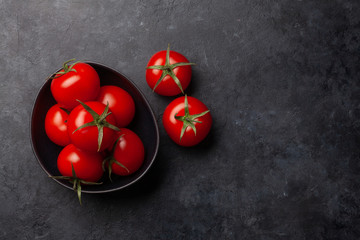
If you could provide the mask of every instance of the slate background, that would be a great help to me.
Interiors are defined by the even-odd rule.
[[[359,65],[360,1],[263,1],[257,0],[201,1],[97,1],[93,0],[61,1],[0,1],[0,73],[1,133],[0,154],[0,239],[267,239],[360,239],[360,148],[360,98]],[[103,63],[129,76],[145,94],[159,120],[161,143],[156,163],[144,179],[131,188],[112,194],[83,196],[84,205],[80,207],[74,193],[50,180],[39,166],[31,148],[29,136],[29,123],[32,106],[38,90],[48,75],[60,67],[62,62],[73,57]],[[202,100],[212,111],[214,122],[211,134],[203,144],[193,148],[182,148],[175,145],[167,136],[160,122],[162,112],[172,99],[153,94],[145,82],[144,69],[148,60],[155,52],[166,49],[168,42],[173,50],[180,52],[197,64],[193,69],[193,77],[188,93]]]

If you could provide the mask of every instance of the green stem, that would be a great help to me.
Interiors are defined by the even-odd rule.
[[[189,111],[188,101],[187,99],[187,95],[185,95],[184,108],[185,115],[183,116],[177,116],[177,112],[174,117],[174,118],[178,120],[183,122],[183,124],[180,135],[180,140],[178,141],[181,141],[187,127],[191,127],[193,129],[195,136],[196,134],[196,128],[194,123],[199,123],[201,124],[202,122],[198,120],[195,120],[200,117],[201,117],[210,112],[210,110],[207,110],[201,113],[191,115]]]
[[[105,169],[106,162],[108,165],[108,173],[110,181],[112,181],[111,175],[112,173],[112,164],[114,163],[125,169],[128,173],[129,172],[128,168],[124,165],[115,159],[114,154],[115,149],[120,139],[120,138],[124,136],[124,134],[123,134],[119,136],[115,142],[112,148],[111,153],[109,157],[105,158],[102,164],[103,168],[104,171]]]
[[[106,121],[106,117],[110,115],[112,113],[107,111],[109,111],[109,103],[107,103],[106,107],[102,114],[100,115],[98,114],[92,109],[87,105],[79,100],[77,100],[84,108],[93,118],[93,121],[86,123],[74,130],[72,134],[81,129],[84,128],[92,126],[96,126],[98,130],[98,147],[97,151],[99,152],[101,148],[103,137],[103,128],[106,127],[111,129],[115,131],[119,131],[121,130],[117,127],[111,124]]]
[[[71,162],[72,170],[72,176],[48,176],[55,179],[69,180],[68,181],[73,184],[73,189],[77,194],[80,204],[81,205],[82,205],[81,196],[81,184],[94,185],[99,185],[103,183],[101,182],[99,183],[95,182],[89,182],[81,179],[76,176],[75,170],[73,165]]]
[[[55,72],[55,76],[48,78],[50,79],[54,79],[59,77],[67,73],[72,71],[75,72],[76,72],[76,69],[72,68],[78,63],[80,63],[80,61],[76,61],[76,59],[74,58],[69,60],[68,60],[63,63],[63,69],[56,73]],[[77,62],[75,62],[70,66],[68,66],[68,62],[69,63],[75,61]]]
[[[156,69],[161,70],[163,71],[161,76],[160,77],[157,81],[154,87],[153,86],[153,91],[155,91],[156,87],[161,83],[164,78],[168,75],[172,78],[183,94],[184,94],[184,91],[180,81],[177,77],[173,70],[175,68],[183,66],[195,65],[195,63],[181,62],[170,64],[170,44],[168,44],[168,48],[167,48],[165,65],[157,65],[149,66],[145,69]]]

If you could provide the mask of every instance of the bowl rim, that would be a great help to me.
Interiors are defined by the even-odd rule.
[[[149,170],[153,164],[157,156],[160,143],[160,138],[159,129],[156,117],[152,108],[147,99],[143,93],[137,85],[129,78],[123,73],[105,65],[101,63],[92,61],[81,61],[90,65],[94,64],[110,70],[119,74],[123,77],[139,92],[150,112],[155,124],[156,140],[155,152],[147,168],[136,178],[130,182],[122,186],[111,189],[103,190],[96,190],[92,191],[86,190],[82,190],[82,193],[105,193],[117,191],[128,187],[139,181]],[[48,82],[51,76],[62,69],[61,67],[57,70],[53,72],[46,80],[41,86],[38,90],[33,102],[31,113],[30,122],[29,120],[30,125],[29,132],[32,150],[39,164],[46,174],[50,177],[51,175],[41,162],[38,155],[34,145],[34,138],[32,132],[32,124],[34,116],[35,105],[38,97],[41,91]],[[56,182],[61,185],[73,191],[73,188],[57,179],[51,178]]]

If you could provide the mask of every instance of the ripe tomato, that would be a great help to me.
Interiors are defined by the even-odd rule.
[[[101,178],[103,173],[102,164],[103,159],[100,153],[97,153],[85,151],[78,148],[74,144],[69,144],[61,151],[58,157],[57,161],[57,165],[58,169],[63,176],[73,177],[72,168],[73,167],[77,178],[89,182],[97,182]]]
[[[58,145],[63,146],[70,144],[70,138],[67,131],[67,126],[68,112],[60,108],[59,104],[56,104],[50,108],[47,113],[45,119],[45,130],[47,135],[51,141]]]
[[[92,101],[93,102],[89,102],[83,103],[72,110],[69,116],[68,121],[68,133],[70,137],[72,143],[79,148],[89,151],[102,151],[108,147],[112,143],[115,133],[118,128],[114,126],[116,123],[115,117],[111,115],[113,114],[108,115],[108,107],[101,103]]]
[[[190,82],[191,78],[191,66],[189,65],[194,65],[194,63],[190,63],[183,55],[179,53],[174,51],[170,51],[169,45],[167,51],[161,51],[154,54],[149,61],[147,66],[146,75],[146,80],[149,86],[157,93],[161,95],[168,96],[174,96],[184,92],[184,91],[188,86]]]
[[[121,88],[116,86],[104,86],[100,88],[100,92],[97,101],[98,101],[106,105],[108,102],[110,110],[115,117],[116,121],[118,127],[126,127],[132,120],[135,114],[135,104],[130,94]]]
[[[94,68],[87,64],[79,62],[74,64],[69,67],[67,64],[70,61],[66,61],[63,66],[63,69],[56,74],[51,83],[51,90],[52,94],[55,99],[63,108],[71,110],[72,109],[79,104],[76,100],[86,101],[90,101],[95,100],[99,92],[100,88],[100,80],[98,75]]]
[[[121,128],[117,135],[118,141],[116,141],[114,145],[112,150],[113,154],[110,159],[111,171],[115,174],[123,176],[129,175],[133,173],[139,169],[143,163],[145,155],[144,145],[141,140],[137,135],[137,134],[130,130],[125,128]],[[115,163],[116,160],[119,163]]]
[[[207,107],[199,100],[193,97],[184,96],[175,99],[167,106],[164,112],[163,117],[163,124],[166,131],[172,140],[176,143],[182,146],[193,146],[201,142],[208,134],[210,130],[212,123],[212,118]]]

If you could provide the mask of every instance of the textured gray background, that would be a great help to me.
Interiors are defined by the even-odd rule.
[[[97,1],[93,0],[61,1],[0,1],[0,85],[1,120],[0,167],[0,239],[264,239],[360,239],[360,233],[360,119],[360,69],[359,64],[360,40],[360,1],[269,1],[252,0],[208,1]],[[80,207],[74,193],[50,180],[40,167],[32,151],[29,138],[29,121],[33,102],[39,89],[48,75],[60,67],[62,62],[73,57],[103,63],[129,76],[145,94],[153,108],[160,125],[161,144],[155,165],[142,181],[129,189],[112,194],[83,196],[84,205]],[[165,48],[169,42],[173,50],[183,53],[190,61],[196,62],[189,94],[202,100],[212,111],[214,122],[210,136],[198,147],[182,148],[175,145],[167,136],[160,121],[163,110],[172,99],[153,94],[146,83],[144,68],[152,54]]]

